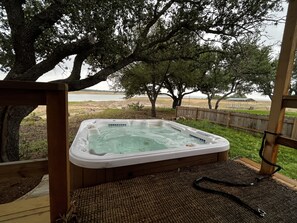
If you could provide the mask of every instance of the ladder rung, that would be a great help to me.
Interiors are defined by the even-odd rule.
[[[282,99],[282,107],[285,108],[297,108],[297,96],[283,96]]]
[[[297,149],[297,140],[294,140],[294,139],[281,136],[279,136],[278,138],[277,136],[276,143],[281,145],[290,147],[296,149]]]

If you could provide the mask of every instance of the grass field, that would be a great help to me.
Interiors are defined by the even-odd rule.
[[[233,110],[236,112],[246,113],[250,114],[261,115],[269,115],[269,111],[257,110]],[[287,111],[285,115],[287,116],[285,117],[290,117],[295,118],[297,117],[297,113],[295,110],[294,112],[292,108],[291,110]]]
[[[69,135],[70,143],[72,142],[80,124],[84,119],[99,118],[145,119],[150,118],[150,106],[149,101],[145,98],[134,98],[125,101],[109,102],[77,102],[69,103]],[[229,140],[231,145],[230,154],[230,158],[245,157],[260,163],[260,158],[258,154],[261,144],[262,138],[262,134],[253,134],[224,127],[204,121],[183,120],[182,123],[190,126],[222,136]],[[20,151],[22,159],[31,159],[47,157],[46,131],[46,120],[44,107],[39,107],[22,122],[20,138]],[[297,180],[297,150],[281,147],[279,153],[278,163],[283,167],[281,173]],[[169,99],[160,98],[157,102],[158,107],[157,114],[157,118],[172,120],[175,116],[175,110],[169,108],[171,103]],[[269,104],[262,102],[257,104],[257,110],[249,110],[241,109],[238,111],[249,113],[263,114],[268,113],[267,109],[261,110],[259,109],[269,107]],[[137,102],[142,103],[145,107],[139,111],[128,108],[128,105]],[[193,100],[190,103],[194,106],[207,107],[207,100]],[[224,103],[224,109],[234,106],[234,104],[230,104]],[[291,115],[296,115],[293,111]]]
[[[259,151],[261,147],[262,141],[262,134],[251,134],[246,132],[224,127],[216,124],[213,124],[207,121],[180,120],[179,121],[180,123],[202,130],[215,134],[219,135],[227,139],[230,143],[230,150],[229,154],[230,158],[234,159],[240,157],[245,157],[259,163],[262,161],[259,155]],[[279,150],[278,159],[278,163],[282,168],[281,173],[294,179],[297,179],[297,151],[291,148],[280,146]]]

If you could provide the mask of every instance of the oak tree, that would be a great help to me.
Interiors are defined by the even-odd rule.
[[[106,80],[109,75],[136,61],[141,61],[173,42],[176,37],[193,33],[202,38],[207,34],[218,35],[218,38],[223,37],[236,36],[244,33],[257,31],[263,21],[271,20],[270,12],[280,9],[280,0],[250,0],[230,1],[221,0],[215,1],[203,0],[199,1],[187,0],[103,0],[99,1],[93,0],[86,1],[80,0],[73,0],[69,1],[61,0],[0,0],[0,56],[1,70],[4,74],[4,80],[36,81],[58,65],[64,64],[70,56],[74,58],[68,77],[56,81],[68,84],[70,91],[80,90],[94,85]],[[6,106],[0,108],[0,162],[15,160],[19,160],[18,142],[20,121],[35,108],[24,107]],[[90,69],[86,78],[81,75],[82,68],[85,63],[89,65]],[[152,31],[158,22],[162,22],[165,27],[157,32]]]

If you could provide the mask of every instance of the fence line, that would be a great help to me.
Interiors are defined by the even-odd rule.
[[[189,118],[197,120],[207,120],[211,122],[233,128],[240,129],[252,132],[263,133],[267,129],[268,121],[268,115],[258,115],[242,113],[238,113],[229,111],[221,110],[215,110],[203,108],[187,107],[179,106],[176,110],[176,118],[181,117]],[[297,139],[297,118],[285,118],[282,131],[282,135],[288,137],[292,138]]]

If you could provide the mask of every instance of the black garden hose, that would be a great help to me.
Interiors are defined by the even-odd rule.
[[[241,183],[235,183],[214,179],[207,177],[200,177],[202,178],[197,178],[193,183],[194,188],[198,189],[196,190],[201,190],[208,193],[216,194],[221,195],[230,199],[242,206],[248,209],[260,217],[263,217],[267,214],[262,209],[258,208],[254,208],[236,196],[229,193],[203,187],[199,184],[202,182],[210,182],[218,184],[222,184],[228,186],[245,187],[249,186],[253,186],[256,184],[254,183],[249,183],[245,184]]]
[[[267,132],[269,134],[278,135],[280,134],[273,133],[266,131],[264,131],[264,135],[262,140],[261,147],[259,151],[259,155],[263,161],[270,165],[274,167],[278,167],[273,171],[273,173],[265,176],[257,177],[255,182],[249,183],[237,183],[220,180],[207,177],[206,176],[198,178],[193,182],[193,186],[198,190],[204,191],[204,192],[216,194],[221,195],[230,199],[251,211],[260,217],[264,217],[266,214],[266,212],[259,208],[255,208],[245,202],[238,197],[229,193],[212,189],[207,188],[200,185],[201,182],[208,182],[225,185],[227,186],[244,187],[253,186],[260,182],[262,180],[266,178],[269,178],[274,174],[280,170],[281,170],[281,166],[272,163],[263,157],[263,151],[265,143],[266,137]]]
[[[262,139],[261,147],[259,151],[259,155],[264,162],[274,167],[278,167],[269,175],[267,176],[269,177],[282,169],[282,167],[276,164],[274,164],[269,161],[263,156],[263,152],[266,138],[266,134],[268,134],[266,133],[279,136],[280,134],[273,133],[268,131],[264,131],[264,135]]]

